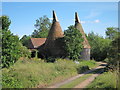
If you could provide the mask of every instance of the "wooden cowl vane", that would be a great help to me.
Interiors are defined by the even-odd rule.
[[[47,38],[45,44],[44,48],[46,51],[48,56],[52,56],[57,57],[62,56],[64,51],[62,47],[63,47],[62,42],[61,44],[61,40],[63,37],[64,36],[60,25],[57,18],[56,14],[53,10],[53,20],[52,25]]]
[[[88,60],[90,60],[90,50],[91,46],[90,46],[88,41],[86,37],[83,29],[78,16],[77,12],[75,12],[75,28],[79,30],[80,30],[81,33],[84,40],[83,43],[83,51],[81,53],[81,59]]]

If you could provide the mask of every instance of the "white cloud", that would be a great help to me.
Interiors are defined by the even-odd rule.
[[[85,24],[87,22],[85,21],[81,21],[82,24]]]
[[[89,19],[97,16],[101,13],[97,12],[92,12],[94,11],[90,12],[90,14],[84,18]]]
[[[99,23],[101,21],[98,19],[91,21],[81,21],[81,24],[92,23]]]
[[[99,23],[101,21],[97,19],[97,20],[94,21],[94,23]]]

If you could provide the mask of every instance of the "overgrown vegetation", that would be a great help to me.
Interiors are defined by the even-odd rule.
[[[35,29],[31,36],[28,36],[24,35],[20,41],[19,37],[13,34],[9,29],[11,22],[8,16],[2,16],[1,15],[0,20],[2,20],[2,28],[0,28],[0,32],[2,32],[0,36],[2,39],[2,65],[1,63],[3,74],[3,80],[2,84],[4,88],[22,88],[35,87],[39,85],[41,85],[38,87],[44,87],[49,85],[60,81],[61,80],[68,78],[77,74],[85,71],[88,70],[96,65],[95,61],[79,61],[79,63],[76,63],[71,60],[80,60],[78,59],[80,56],[80,51],[81,53],[83,47],[82,43],[83,41],[81,33],[76,29],[72,26],[68,27],[68,28],[65,32],[64,42],[65,44],[66,55],[70,60],[60,59],[56,60],[56,58],[53,58],[49,57],[47,62],[55,62],[53,63],[47,63],[43,61],[45,60],[37,59],[38,58],[31,59],[26,58],[25,60],[17,60],[21,57],[28,57],[30,58],[31,53],[30,52],[25,46],[29,45],[28,44],[28,39],[29,41],[30,37],[39,38],[46,38],[48,34],[51,24],[49,20],[50,19],[45,16],[44,16],[36,20]],[[92,32],[87,37],[92,48],[91,49],[91,58],[96,60],[97,61],[106,61],[108,64],[108,69],[116,70],[118,72],[115,74],[111,72],[107,72],[102,75],[95,80],[95,82],[88,87],[94,88],[92,87],[103,88],[114,88],[119,86],[120,82],[119,78],[117,83],[113,81],[117,79],[115,78],[120,76],[120,67],[119,69],[120,62],[118,61],[120,57],[120,49],[118,48],[120,40],[120,38],[118,35],[120,32],[118,28],[112,27],[108,27],[106,33],[106,39],[101,36]],[[3,68],[5,67],[10,67],[9,69]],[[12,65],[15,63],[14,67]],[[116,77],[113,76],[117,75],[116,76]]]
[[[93,82],[85,88],[116,88],[116,73],[114,72],[106,72],[96,78],[94,82]]]
[[[71,59],[76,60],[80,58],[80,52],[82,51],[83,47],[82,43],[83,41],[82,35],[79,30],[74,27],[75,26],[71,26],[67,28],[69,29],[65,30],[64,35],[65,35],[64,38],[65,47],[64,45],[65,49],[66,53],[67,53],[67,57]]]
[[[91,58],[97,61],[102,61],[107,58],[108,54],[107,56],[108,52],[109,46],[111,42],[112,41],[108,39],[104,39],[102,36],[98,36],[100,35],[93,33],[95,32],[92,32],[88,34],[88,37],[87,37],[91,47]]]
[[[118,30],[119,30],[119,28],[113,27],[108,27],[105,33],[106,33],[106,38],[113,40],[118,37],[118,36],[120,33]]]
[[[9,67],[15,63],[20,57],[25,55],[27,58],[27,54],[29,57],[28,53],[30,53],[26,48],[22,46],[22,43],[21,45],[18,37],[18,36],[12,34],[14,33],[11,33],[10,29],[9,31],[9,27],[11,23],[12,22],[8,19],[10,18],[6,16],[1,16],[3,17],[0,17],[1,20],[2,18],[2,61],[1,66],[2,68],[7,67]]]
[[[82,67],[87,65],[90,68],[94,67],[96,65],[95,62],[96,61],[81,61],[79,64],[72,61],[73,60],[57,59],[55,63],[48,63],[44,62],[44,60],[33,58],[35,59],[28,59],[18,60],[13,66],[8,69],[5,69],[7,68],[2,69],[3,74],[2,83],[2,87],[5,88],[24,88],[37,87],[37,86],[41,87],[45,87],[50,85],[61,81],[62,80],[66,79],[70,77],[78,74],[77,68],[82,69]],[[83,71],[85,70],[80,70]]]
[[[90,85],[91,88],[120,88],[119,85],[120,87],[120,78],[119,80],[120,74],[120,60],[119,62],[120,54],[120,48],[119,50],[120,43],[119,45],[120,40],[120,36],[118,36],[120,33],[119,29],[114,27],[108,27],[106,31],[106,37],[105,39],[103,38],[98,37],[100,36],[93,34],[95,33],[91,33],[89,37],[88,35],[88,40],[92,41],[89,43],[94,46],[92,46],[91,54],[94,54],[90,56],[93,57],[95,60],[100,60],[100,59],[98,58],[100,57],[101,59],[104,55],[104,58],[102,59],[101,60],[105,60],[104,61],[108,63],[107,70],[107,72],[96,79],[93,83],[93,84]],[[97,39],[98,38],[100,39]],[[113,72],[110,72],[111,71]]]
[[[20,40],[20,41],[24,47],[25,46],[28,47],[29,45],[29,41],[31,37],[31,36],[24,35]]]
[[[119,62],[120,54],[120,47],[119,49],[120,43],[119,44],[120,40],[120,36],[119,36],[113,40],[110,45],[110,48],[108,53],[109,57],[108,55],[108,61],[107,62],[110,66],[111,68],[115,68],[116,70],[117,62],[120,66],[120,60]]]
[[[19,47],[18,46],[19,38],[17,36],[13,35],[9,29],[9,27],[11,22],[7,16],[4,16],[0,17],[1,19],[2,17],[2,65],[0,66],[4,67],[8,67],[12,64],[16,62],[20,56],[19,53],[20,55]]]

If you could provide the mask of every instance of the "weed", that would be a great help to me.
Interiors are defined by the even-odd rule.
[[[26,88],[41,87],[45,87],[52,84],[59,82],[62,80],[69,78],[78,74],[77,71],[77,69],[82,70],[84,71],[83,67],[87,67],[87,68],[95,66],[94,62],[92,61],[81,61],[80,64],[76,64],[75,62],[71,60],[61,59],[57,59],[56,62],[52,63],[48,63],[44,62],[44,60],[39,59],[35,58],[31,59],[25,58],[22,60],[18,60],[13,66],[8,69],[4,68],[3,70],[2,68],[2,76],[3,74],[2,87],[5,88]],[[81,72],[80,70],[79,72]]]

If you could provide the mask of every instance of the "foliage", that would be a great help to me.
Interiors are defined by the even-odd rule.
[[[77,72],[77,68],[80,67],[81,69],[83,65],[84,67],[84,63],[88,62],[86,61],[87,62],[82,61],[82,63],[78,64],[77,64],[71,60],[59,59],[57,59],[55,63],[48,63],[44,62],[44,60],[39,59],[35,58],[31,59],[26,58],[26,59],[23,58],[22,60],[18,60],[13,66],[8,69],[4,68],[3,70],[2,68],[2,77],[3,75],[2,82],[2,87],[5,88],[28,88],[35,87],[39,86],[39,88],[48,86],[49,85],[54,84],[61,81],[62,80],[68,79],[69,78],[78,74]],[[91,67],[90,65],[94,62],[90,62],[90,60],[88,66],[89,67]],[[92,68],[93,67],[95,66],[92,66]]]
[[[106,89],[112,88],[116,88],[116,75],[114,71],[114,73],[112,72],[106,72],[102,74],[95,79],[91,84],[86,87],[89,88],[108,88]]]
[[[30,36],[24,35],[20,40],[23,45],[24,46],[28,47],[29,44]]]
[[[107,56],[108,51],[110,42],[112,41],[108,39],[105,39],[97,34],[96,34],[92,32],[88,34],[88,37],[87,37],[91,47],[91,58],[96,59],[94,60],[100,61],[104,60]]]
[[[27,52],[27,48],[26,50],[22,45],[22,43],[21,45],[18,37],[18,36],[12,34],[14,33],[11,33],[10,29],[9,31],[9,26],[11,22],[9,19],[9,17],[5,16],[0,17],[2,18],[2,61],[1,65],[4,69],[4,67],[8,67],[15,63],[24,53],[25,57],[28,51]]]
[[[118,63],[120,63],[120,62],[117,61],[119,61],[120,55],[120,47],[119,49],[120,43],[119,44],[120,40],[120,36],[119,36],[111,42],[109,51],[108,56],[109,54],[108,59],[109,59],[108,62],[111,67],[112,68],[116,68],[117,64]]]
[[[2,16],[1,18],[0,16],[0,20],[2,20],[2,30],[6,30],[7,31],[8,30],[11,23],[12,22],[8,19],[10,18],[6,16]]]
[[[48,62],[55,62],[56,58],[55,60],[55,57],[49,56],[48,59],[47,57],[45,61]]]
[[[31,53],[30,50],[27,49],[27,47],[23,46],[21,42],[19,42],[19,46],[20,54],[21,57],[29,57],[30,58],[31,57]]]
[[[48,35],[49,30],[51,26],[51,23],[48,17],[44,15],[44,16],[39,18],[39,19],[36,20],[36,24],[34,25],[36,29],[34,31],[31,36],[35,38],[46,38]]]
[[[65,35],[64,38],[65,46],[65,50],[67,54],[67,56],[71,59],[75,60],[79,58],[80,56],[80,52],[82,51],[83,45],[82,44],[83,40],[82,35],[79,30],[78,31],[75,27],[74,29],[74,26],[70,26],[70,28],[69,26],[67,30],[65,30],[64,35]]]
[[[114,27],[108,27],[106,31],[106,37],[112,40],[116,38],[116,36],[117,38],[119,34],[118,33],[120,33],[120,32],[118,32],[118,28]]]
[[[18,46],[19,40],[19,38],[18,37],[13,35],[10,31],[11,30],[5,31],[3,29],[2,34],[2,67],[8,67],[12,64],[16,62],[20,56],[19,45]]]
[[[105,60],[108,64],[109,69],[117,69],[117,67],[120,67],[116,64],[120,64],[119,60],[120,56],[120,48],[119,50],[120,43],[119,45],[120,39],[120,35],[119,37],[120,31],[117,29],[119,28],[113,27],[108,27],[106,32],[106,36],[110,39],[112,40],[109,46],[108,53],[108,58]]]
[[[10,31],[9,29],[8,31],[9,26],[11,22],[9,19],[9,17],[5,16],[0,17],[2,18],[2,67],[8,67],[12,64],[16,62],[20,56],[19,53],[20,55],[19,47],[18,46],[19,40],[18,36],[13,35]]]

